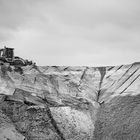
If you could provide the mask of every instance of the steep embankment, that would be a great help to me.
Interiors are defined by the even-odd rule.
[[[140,63],[133,63],[135,64],[110,67],[55,67],[57,66],[36,67],[28,66],[23,68],[23,74],[14,70],[14,67],[8,67],[4,65],[0,67],[0,116],[0,139],[4,140],[8,139],[13,140],[61,140],[108,140],[136,140],[140,138],[139,134],[140,122],[139,115],[140,109],[139,105],[140,71]]]

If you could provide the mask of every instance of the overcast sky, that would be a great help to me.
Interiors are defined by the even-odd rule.
[[[113,65],[117,65],[127,63],[131,63],[136,61],[140,61],[140,0],[0,0],[0,46],[3,47],[4,45],[15,48],[16,55],[33,60],[39,65],[84,65],[90,66]]]

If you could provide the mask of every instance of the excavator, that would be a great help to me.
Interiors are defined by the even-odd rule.
[[[3,49],[0,49],[0,64],[3,65],[5,63],[7,63],[11,65],[20,67],[30,65],[34,64],[33,63],[32,61],[25,60],[17,56],[14,56],[14,48],[7,48],[5,45]]]

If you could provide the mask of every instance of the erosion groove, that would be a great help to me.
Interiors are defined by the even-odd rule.
[[[133,63],[124,73],[118,81],[119,82],[124,76],[125,78],[125,76],[130,70],[133,66]]]
[[[47,113],[47,114],[51,121],[51,123],[54,128],[54,129],[60,138],[60,140],[65,140],[65,139],[62,132],[60,131],[55,120],[54,119],[49,108],[49,107],[46,106],[47,111],[46,109]]]
[[[22,67],[22,73],[18,72],[13,66],[8,66],[5,64],[0,67],[0,140],[73,140],[139,140],[140,138],[140,86],[140,63],[133,63],[133,64],[117,66],[97,67],[90,67],[46,66],[41,67],[34,65]]]
[[[131,83],[130,81],[130,83],[120,94],[124,93],[136,80],[137,79],[139,78],[140,74],[137,76],[136,77]]]
[[[99,97],[100,99],[101,93],[102,90],[101,89],[104,77],[105,77],[106,72],[106,68],[104,67],[99,67],[98,69],[100,73],[101,77],[100,75],[99,89],[97,92],[97,102],[99,102]],[[99,104],[100,104],[101,103],[99,103]]]
[[[135,73],[139,70],[137,69],[130,75],[129,75],[127,79],[124,79],[126,80],[122,83],[121,84],[118,88],[120,88],[120,87],[124,85],[122,84],[125,84]]]

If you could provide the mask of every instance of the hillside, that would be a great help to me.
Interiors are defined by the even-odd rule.
[[[139,140],[140,138],[140,90],[140,63],[133,63],[133,64],[117,66],[97,67],[73,67],[51,66],[37,67],[29,66],[23,67],[23,73],[18,71],[12,66],[4,65],[0,66],[0,134],[0,140]]]

